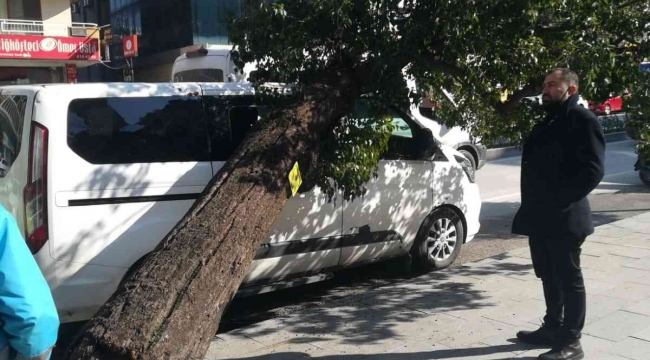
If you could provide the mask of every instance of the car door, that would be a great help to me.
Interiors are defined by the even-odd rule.
[[[312,273],[337,266],[340,257],[342,205],[340,201],[330,201],[320,188],[307,189],[303,187],[300,192],[286,202],[253,261],[243,282],[248,283],[272,279],[279,279],[300,274]],[[246,134],[265,111],[264,106],[255,103],[255,99],[250,96],[234,96],[212,95],[203,97],[208,114],[209,129],[211,141],[212,163],[215,174],[224,165],[235,149],[243,140]]]
[[[424,220],[431,210],[433,198],[431,183],[433,174],[433,162],[429,159],[419,158],[420,137],[422,132],[418,125],[404,113],[399,111],[391,111],[394,129],[389,141],[389,148],[378,164],[377,177],[370,180],[367,185],[367,193],[363,196],[350,201],[345,201],[343,208],[343,239],[340,265],[349,265],[355,263],[399,255],[408,251],[407,244],[411,244]]]

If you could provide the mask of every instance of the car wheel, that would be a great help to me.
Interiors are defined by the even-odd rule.
[[[469,160],[474,170],[476,171],[477,169],[476,159],[474,157],[468,150],[459,150],[460,153]]]
[[[604,111],[604,112],[606,115],[610,115],[611,113],[611,109],[610,105],[606,105]]]
[[[459,216],[449,208],[441,208],[435,210],[425,221],[417,236],[411,252],[414,269],[422,271],[430,271],[442,269],[447,267],[453,263],[459,255],[464,239],[464,235],[465,231],[463,223]]]
[[[639,174],[639,176],[641,180],[645,185],[650,186],[650,174],[649,174],[646,172],[640,171]]]

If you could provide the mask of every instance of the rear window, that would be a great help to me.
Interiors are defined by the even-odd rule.
[[[68,145],[75,153],[92,164],[110,164],[206,161],[209,157],[209,149],[202,103],[199,97],[135,97],[133,98],[111,98],[77,99],[70,103],[68,114]]]
[[[18,95],[0,95],[0,130],[1,134],[0,141],[0,177],[5,177],[13,164],[20,151],[23,126],[28,96]]]
[[[193,69],[195,70],[190,70],[179,72],[174,75],[174,82],[224,82],[224,74],[222,69]]]

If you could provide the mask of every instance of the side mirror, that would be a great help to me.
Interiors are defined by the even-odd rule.
[[[432,131],[428,128],[421,128],[421,134],[419,137],[419,149],[418,153],[419,157],[426,158],[430,158],[434,156],[438,150],[438,145],[433,135]]]

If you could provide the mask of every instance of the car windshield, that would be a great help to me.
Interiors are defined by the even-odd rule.
[[[174,75],[174,82],[223,82],[224,78],[223,69],[193,69],[195,70],[190,70],[179,72]]]

